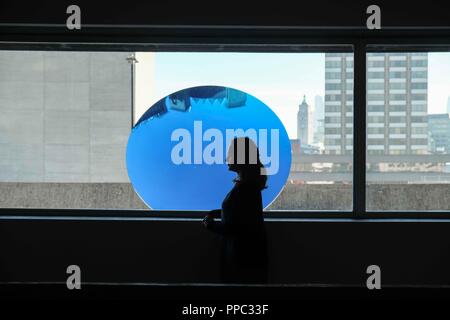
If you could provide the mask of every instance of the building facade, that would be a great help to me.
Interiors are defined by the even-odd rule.
[[[127,141],[131,128],[131,77],[130,66],[126,59],[130,54],[126,52],[65,52],[43,51],[0,51],[0,184],[4,182],[34,182],[79,183],[129,182],[125,162],[125,153]]]
[[[427,107],[428,59],[427,53],[370,53],[367,57],[367,149],[369,154],[428,154],[428,128]],[[324,141],[325,153],[332,154],[341,154],[352,153],[353,147],[353,53],[325,53],[325,137]]]
[[[316,94],[315,99],[314,109],[313,116],[313,144],[320,147],[322,149],[323,149],[324,139],[324,119],[325,115],[324,110],[324,104],[323,97]]]
[[[429,142],[429,151],[432,153],[450,153],[450,122],[449,113],[443,114],[432,114],[428,115]]]
[[[297,115],[297,137],[300,141],[300,145],[306,145],[311,143],[312,135],[312,119],[310,106],[306,102],[306,98],[304,95],[302,103],[299,105],[299,109]]]

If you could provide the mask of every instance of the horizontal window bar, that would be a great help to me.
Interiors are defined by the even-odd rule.
[[[135,220],[139,221],[166,220],[201,220],[206,215],[207,211],[158,211],[136,210],[95,210],[89,209],[85,210],[73,209],[0,209],[0,220],[103,220]],[[440,211],[430,211],[426,212],[412,211],[369,211],[356,216],[352,212],[346,211],[266,211],[264,215],[265,220],[270,221],[275,221],[299,219],[325,219],[357,221],[369,219],[376,220],[396,220],[415,219],[418,221],[439,219],[450,222],[450,212]]]

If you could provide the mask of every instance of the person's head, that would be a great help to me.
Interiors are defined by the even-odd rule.
[[[264,166],[260,160],[258,148],[253,140],[247,137],[236,137],[231,141],[227,155],[227,161],[229,170],[238,173],[238,178],[234,181],[241,182],[246,182],[255,183],[262,189],[266,188],[267,176],[263,174]]]

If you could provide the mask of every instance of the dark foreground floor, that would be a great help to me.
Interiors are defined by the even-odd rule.
[[[450,299],[450,289],[440,288],[385,288],[371,292],[367,288],[315,286],[308,285],[292,287],[261,287],[198,285],[116,285],[84,284],[80,290],[70,292],[64,284],[2,284],[0,288],[0,305],[2,309],[11,308],[15,315],[20,313],[43,314],[47,317],[55,315],[57,319],[65,319],[67,315],[83,318],[88,314],[92,319],[97,312],[103,319],[108,312],[120,319],[276,319],[329,318],[325,315],[330,315],[334,319],[342,314],[346,319],[350,318],[365,319],[366,314],[383,318],[387,315],[398,315],[404,318],[406,313],[416,317],[418,308],[429,317],[431,313],[443,313],[438,309],[443,308],[445,314],[448,304],[444,299]],[[216,311],[215,315],[183,314],[185,310],[193,310],[197,307],[214,307]],[[255,309],[265,307],[265,313],[257,315],[240,314],[239,308],[248,312],[252,304]]]
[[[109,299],[131,299],[161,301],[174,301],[182,303],[215,302],[233,303],[270,302],[277,302],[303,300],[345,300],[350,299],[369,300],[438,299],[450,299],[450,287],[385,287],[379,290],[369,290],[363,287],[316,285],[279,286],[241,285],[190,285],[138,284],[82,284],[81,290],[68,290],[65,284],[29,284],[0,284],[0,300],[9,299],[92,299],[96,300]]]

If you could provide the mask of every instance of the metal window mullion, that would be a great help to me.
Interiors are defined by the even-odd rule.
[[[354,44],[354,79],[353,128],[353,187],[353,213],[355,218],[361,218],[366,212],[366,43],[363,41],[359,41]]]

